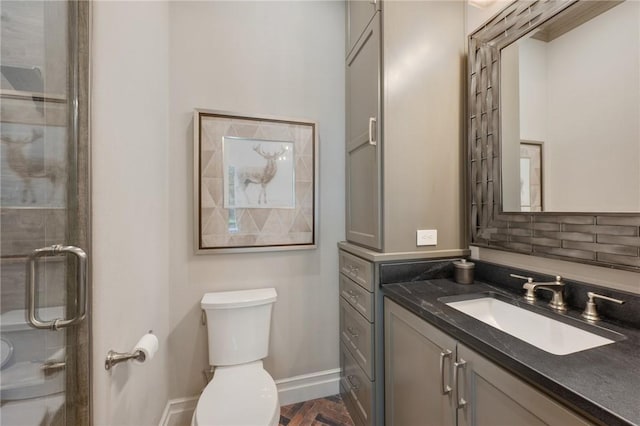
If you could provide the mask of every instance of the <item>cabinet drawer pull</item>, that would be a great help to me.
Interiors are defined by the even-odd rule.
[[[350,327],[346,327],[347,331],[351,336],[352,338],[356,338],[358,337],[358,333],[353,330],[354,329]]]
[[[374,117],[370,117],[369,120],[369,144],[374,146],[377,145],[377,119]],[[375,127],[375,132],[374,130]]]
[[[461,368],[466,368],[467,362],[461,358],[459,362],[454,362],[453,378],[453,382],[455,387],[456,405],[456,409],[464,408],[468,402],[464,398],[460,396],[460,387],[458,382],[459,370]]]
[[[445,385],[444,380],[444,362],[445,358],[451,358],[452,353],[449,349],[445,349],[445,351],[440,353],[439,368],[440,368],[441,390],[442,395],[446,395],[450,393],[452,389],[450,385]]]
[[[348,374],[347,379],[350,385],[353,390],[357,391],[361,388],[359,386],[357,377],[354,375],[349,375]]]
[[[351,301],[352,303],[356,303],[357,299],[358,299],[359,295],[352,290],[350,289],[351,290],[347,290],[348,297]]]

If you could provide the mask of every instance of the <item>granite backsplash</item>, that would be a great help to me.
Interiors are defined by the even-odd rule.
[[[640,295],[581,282],[563,278],[565,285],[564,293],[567,304],[574,309],[583,310],[586,304],[588,291],[623,300],[626,302],[621,305],[604,301],[596,301],[599,314],[608,321],[616,322],[636,328],[640,328]],[[449,259],[445,260],[431,260],[380,264],[380,285],[399,283],[404,282],[427,281],[431,279],[453,278],[454,271],[453,262],[459,259]],[[551,282],[555,280],[554,276],[472,259],[475,264],[475,280],[481,282],[505,289],[516,294],[523,294],[522,286],[524,282],[522,279],[511,277],[510,273],[533,278],[534,282]],[[545,291],[536,295],[542,300],[548,300],[550,296]]]

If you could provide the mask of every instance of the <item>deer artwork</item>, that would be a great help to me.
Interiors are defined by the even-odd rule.
[[[265,167],[244,167],[238,170],[237,178],[249,204],[249,198],[247,193],[247,189],[250,184],[260,185],[261,189],[258,198],[258,204],[267,204],[267,196],[266,187],[273,179],[277,172],[277,159],[287,151],[283,146],[280,151],[272,153],[265,152],[262,148],[260,144],[253,146],[253,150],[267,161]]]
[[[47,201],[51,201],[57,185],[64,172],[63,167],[58,164],[43,164],[41,159],[35,159],[31,158],[25,154],[25,149],[35,141],[43,137],[43,133],[42,129],[32,128],[30,135],[13,137],[5,134],[0,134],[0,140],[6,147],[5,154],[8,167],[23,181],[22,194],[22,202],[30,201],[32,203],[36,203],[36,195],[33,186],[32,180],[36,178],[44,178],[51,182],[52,187]]]

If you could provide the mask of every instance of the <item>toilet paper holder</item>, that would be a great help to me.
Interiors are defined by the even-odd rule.
[[[106,357],[105,362],[105,370],[109,370],[115,365],[125,361],[132,360],[136,360],[140,362],[144,362],[146,358],[144,352],[138,350],[134,352],[126,352],[120,353],[113,350],[109,350]]]
[[[106,357],[105,362],[105,370],[110,370],[114,366],[118,364],[129,360],[133,360],[137,361],[141,363],[146,360],[146,355],[144,351],[139,349],[129,352],[117,352],[113,350],[109,350]],[[152,334],[152,330],[149,330],[149,334]]]

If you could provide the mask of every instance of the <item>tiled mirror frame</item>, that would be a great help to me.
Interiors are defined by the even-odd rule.
[[[517,0],[509,5],[469,36],[469,86],[468,145],[468,167],[470,227],[470,245],[633,271],[640,272],[640,213],[506,213],[502,211],[501,201],[500,116],[500,50],[569,7],[577,6],[580,0],[561,0],[533,1]]]

